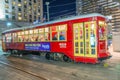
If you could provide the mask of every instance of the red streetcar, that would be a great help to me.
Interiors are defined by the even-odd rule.
[[[96,13],[91,14],[78,16],[76,16],[69,18],[53,21],[40,24],[29,27],[19,28],[15,29],[7,30],[2,33],[2,45],[3,51],[10,51],[11,53],[15,53],[34,52],[44,53],[46,59],[62,60],[66,62],[70,60],[77,62],[89,63],[93,63],[93,64],[97,63],[101,60],[106,59],[110,57],[110,53],[107,50],[107,39],[106,35],[107,29],[106,19],[103,15]]]

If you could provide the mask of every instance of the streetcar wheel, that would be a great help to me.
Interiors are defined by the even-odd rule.
[[[45,58],[48,60],[50,60],[50,53],[46,53]]]
[[[65,54],[63,57],[63,61],[68,62],[69,60],[69,56],[68,58]]]
[[[10,50],[7,51],[8,54],[12,54],[12,51]]]

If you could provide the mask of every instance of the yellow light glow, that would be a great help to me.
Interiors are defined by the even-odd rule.
[[[21,15],[21,13],[18,13],[18,15]]]
[[[22,20],[22,17],[18,17],[18,20]]]
[[[12,2],[13,5],[15,5],[15,2]]]
[[[21,6],[21,4],[18,4],[18,6]]]

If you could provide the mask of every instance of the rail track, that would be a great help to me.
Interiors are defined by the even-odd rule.
[[[46,78],[36,74],[28,71],[22,70],[22,69],[12,65],[8,63],[4,62],[0,60],[0,64],[6,65],[7,66],[13,69],[15,69],[28,74],[35,77],[39,78],[41,80],[50,80]]]

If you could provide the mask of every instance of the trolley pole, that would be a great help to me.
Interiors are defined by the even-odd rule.
[[[47,12],[47,21],[49,21],[49,2],[46,2]]]

